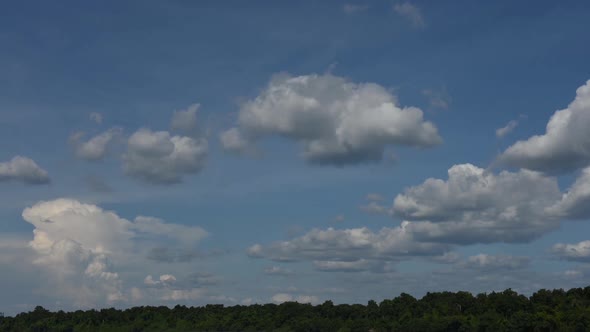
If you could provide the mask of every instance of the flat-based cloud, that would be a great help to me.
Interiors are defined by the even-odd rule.
[[[157,218],[137,217],[133,222],[92,204],[87,204],[71,199],[58,199],[38,203],[24,210],[22,215],[25,220],[34,226],[33,239],[29,244],[35,254],[33,262],[45,272],[49,278],[44,286],[52,286],[41,291],[71,302],[77,307],[88,307],[130,301],[132,295],[120,271],[125,270],[127,274],[130,269],[137,268],[137,262],[144,261],[146,253],[154,246],[174,246],[184,248],[193,248],[209,233],[197,226],[189,226],[167,223]],[[174,276],[162,275],[159,282],[166,284],[172,283]]]
[[[435,125],[423,119],[423,111],[415,107],[399,107],[396,97],[383,87],[373,83],[353,83],[343,78],[329,74],[321,75],[316,74],[293,77],[286,74],[274,76],[267,86],[255,99],[247,101],[241,106],[238,119],[238,126],[220,134],[222,144],[228,151],[241,152],[252,149],[257,140],[276,135],[300,143],[303,147],[302,157],[312,164],[348,165],[382,160],[384,151],[388,146],[407,146],[423,148],[435,146],[443,142]]]
[[[157,184],[171,184],[181,182],[184,175],[198,173],[205,165],[208,149],[208,140],[176,135],[172,136],[166,131],[152,131],[143,127],[130,136],[127,143],[127,149],[123,157],[123,166],[126,174],[148,183]]]
[[[21,156],[16,156],[6,162],[0,162],[0,182],[15,181],[33,185],[42,184],[46,184],[50,182],[50,179],[47,171],[38,166],[36,162],[29,158]]]

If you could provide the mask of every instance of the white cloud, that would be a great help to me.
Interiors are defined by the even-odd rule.
[[[175,111],[172,118],[170,126],[172,130],[178,130],[186,132],[190,132],[197,128],[197,113],[200,107],[200,104],[196,103],[190,105],[187,109],[183,110]]]
[[[93,112],[89,114],[89,119],[98,124],[102,124],[103,120],[103,118],[102,114],[95,112]]]
[[[564,193],[560,201],[554,205],[547,208],[546,210],[548,214],[561,218],[570,219],[585,219],[590,218],[590,166],[582,171],[580,176],[575,181],[565,194]]]
[[[177,279],[176,278],[176,277],[170,274],[164,274],[159,277],[159,280],[154,280],[152,276],[150,275],[146,276],[144,280],[144,284],[150,286],[168,286],[175,283]]]
[[[577,89],[574,101],[565,109],[556,111],[548,122],[545,134],[533,136],[526,140],[517,142],[505,150],[499,158],[500,163],[508,165],[546,172],[567,172],[590,165],[590,118],[590,80]]]
[[[50,182],[50,179],[47,171],[38,166],[32,159],[20,156],[15,156],[10,161],[4,162],[0,162],[0,182],[9,181],[16,181],[28,184],[46,184]]]
[[[504,137],[513,131],[518,125],[518,121],[516,120],[511,120],[503,127],[496,129],[496,135],[498,138],[502,138]]]
[[[376,269],[386,261],[397,260],[413,256],[432,255],[441,254],[449,249],[448,245],[424,242],[419,244],[406,229],[406,223],[400,227],[394,228],[383,228],[378,232],[373,232],[366,228],[358,228],[337,230],[331,227],[325,230],[313,229],[300,237],[285,241],[276,242],[266,246],[258,244],[251,246],[248,250],[248,255],[257,258],[266,258],[271,260],[288,262],[297,261],[313,261],[315,269],[322,270],[358,271],[364,269]]]
[[[91,307],[129,300],[134,296],[124,283],[120,271],[128,271],[145,261],[145,254],[153,246],[180,246],[193,248],[208,234],[199,227],[169,224],[153,217],[146,224],[145,217],[139,217],[133,222],[120,217],[112,211],[106,211],[95,205],[82,203],[71,199],[58,199],[52,201],[40,202],[23,211],[23,218],[34,226],[33,239],[29,244],[35,254],[33,263],[44,270],[49,278],[40,291],[56,298],[72,302],[75,307]],[[158,282],[164,284],[174,283],[175,276],[163,274]],[[150,278],[145,279],[145,283],[157,282]]]
[[[590,262],[590,240],[586,240],[578,243],[570,244],[559,243],[554,245],[551,250],[552,253],[558,257],[565,260],[573,261]]]
[[[100,160],[105,157],[112,142],[121,135],[121,128],[112,128],[91,138],[87,141],[82,141],[84,134],[83,132],[74,133],[70,138],[70,143],[74,146],[75,154],[78,158],[91,161]]]
[[[185,136],[171,136],[167,131],[160,131],[154,132],[148,129],[141,129],[137,131],[128,139],[127,150],[123,157],[124,167],[126,173],[143,181],[154,184],[169,184],[181,182],[184,175],[196,173],[203,168],[207,157],[208,145],[206,139],[197,139]]]
[[[403,3],[395,4],[393,8],[396,13],[410,21],[411,24],[416,28],[425,28],[426,24],[422,14],[419,8],[415,6],[408,2]]]
[[[418,240],[443,241],[456,243],[527,242],[559,226],[559,220],[545,213],[545,208],[557,202],[561,196],[556,179],[535,172],[524,170],[514,173],[505,171],[495,174],[470,164],[452,166],[448,171],[449,177],[447,181],[431,178],[426,180],[423,184],[408,188],[394,199],[393,211],[396,215],[412,222],[407,227]]]
[[[284,74],[275,76],[258,97],[243,104],[239,112],[238,127],[229,130],[222,134],[222,142],[230,150],[241,150],[263,137],[274,136],[284,137],[303,144],[303,157],[311,163],[322,164],[342,165],[382,160],[386,147],[397,145],[420,147],[429,147],[439,145],[442,141],[435,126],[431,123],[424,121],[422,111],[415,107],[399,107],[395,96],[378,84],[370,83],[357,84],[330,74],[292,77]]]

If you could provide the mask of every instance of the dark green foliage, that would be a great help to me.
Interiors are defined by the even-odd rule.
[[[177,305],[173,308],[164,307],[136,307],[124,310],[109,309],[68,312],[51,312],[39,306],[32,311],[12,317],[0,317],[0,331],[190,331],[540,331],[590,331],[590,287],[568,290],[540,290],[528,298],[509,289],[503,292],[473,295],[467,292],[448,292],[428,293],[420,300],[404,293],[391,300],[385,300],[380,303],[370,300],[366,306],[358,304],[346,304],[334,305],[330,300],[315,306],[290,302],[279,305],[273,304],[225,307],[221,305],[208,305],[204,307],[189,307]]]

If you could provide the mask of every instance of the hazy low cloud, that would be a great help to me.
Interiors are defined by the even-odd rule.
[[[269,136],[278,136],[287,138],[303,145],[303,156],[308,162],[316,164],[345,165],[382,160],[385,148],[391,146],[431,147],[443,143],[436,127],[423,119],[423,112],[415,107],[399,107],[395,96],[382,86],[372,83],[354,83],[342,78],[328,74],[322,75],[309,75],[294,77],[284,74],[274,77],[263,91],[254,99],[244,103],[239,111],[238,127],[230,129],[220,135],[223,146],[229,151],[240,152],[252,148],[256,141]]]
[[[480,254],[468,257],[466,261],[460,263],[461,266],[466,268],[482,270],[486,271],[491,270],[495,271],[506,270],[521,269],[529,266],[530,262],[530,258],[525,256],[497,255]]]
[[[554,245],[551,250],[551,253],[558,257],[558,258],[571,261],[590,262],[590,240],[587,240],[572,244],[559,243]]]
[[[287,302],[310,303],[315,305],[320,303],[320,299],[316,296],[310,295],[294,295],[287,293],[278,293],[274,295],[273,295],[271,299],[271,301],[278,304],[286,302]]]
[[[288,276],[294,274],[293,270],[283,268],[278,266],[272,266],[264,269],[264,273],[267,275],[276,276]]]
[[[50,182],[50,179],[47,171],[38,166],[32,159],[21,156],[15,156],[10,161],[4,162],[0,162],[0,182],[15,181],[33,185],[42,184],[46,184]]]

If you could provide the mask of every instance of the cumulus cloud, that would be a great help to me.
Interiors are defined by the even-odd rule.
[[[196,129],[197,125],[197,112],[200,108],[200,104],[196,103],[190,105],[187,109],[175,111],[172,118],[170,126],[172,130],[177,130],[186,132],[190,132]]]
[[[48,282],[52,283],[52,287],[43,291],[56,293],[55,296],[71,301],[77,306],[87,307],[128,300],[130,293],[124,287],[119,270],[142,259],[150,247],[161,245],[194,247],[208,234],[200,227],[170,224],[154,218],[139,217],[132,221],[119,217],[115,212],[104,210],[95,205],[82,203],[71,199],[58,199],[52,201],[40,202],[24,210],[22,215],[25,220],[34,226],[33,239],[29,244],[35,253],[34,263],[45,270],[51,278]],[[171,284],[173,276],[162,275],[159,282]]]
[[[527,242],[559,226],[559,220],[545,213],[545,208],[552,205],[560,199],[561,195],[556,179],[539,173],[525,170],[514,172],[505,171],[495,174],[470,164],[452,166],[448,172],[448,180],[430,178],[420,185],[408,188],[394,199],[393,211],[396,215],[406,220],[413,221],[407,227],[417,239],[465,244],[472,243],[513,242]]]
[[[311,261],[316,269],[321,271],[334,270],[351,272],[377,268],[388,261],[402,259],[406,257],[441,254],[449,249],[449,245],[424,242],[416,242],[406,228],[407,223],[397,228],[383,228],[378,232],[373,232],[367,228],[339,229],[329,228],[325,230],[313,229],[302,236],[286,241],[279,241],[266,246],[255,244],[248,249],[248,255],[257,258],[265,258],[275,261],[291,262],[296,261]]]
[[[518,125],[518,121],[516,120],[511,120],[503,127],[496,129],[496,135],[498,138],[502,138],[504,137],[513,131]]]
[[[570,244],[560,243],[556,244],[552,247],[551,252],[556,256],[561,259],[571,261],[590,262],[590,240],[586,240],[578,243]]]
[[[0,162],[0,182],[16,181],[28,184],[46,184],[50,182],[49,173],[37,165],[36,162],[29,158],[21,156],[15,156],[10,161],[4,162]]]
[[[208,142],[204,139],[197,139],[185,136],[171,136],[167,131],[158,131],[154,132],[146,128],[137,130],[128,140],[127,150],[123,156],[124,169],[127,174],[145,182],[155,184],[171,184],[181,182],[184,175],[196,173],[203,168],[206,160],[208,148]]]
[[[394,4],[393,8],[396,13],[406,19],[411,23],[413,27],[418,28],[425,28],[426,24],[422,14],[419,8],[412,4],[408,2]]]
[[[85,134],[82,132],[75,133],[70,138],[70,142],[74,148],[75,154],[78,158],[90,161],[102,160],[106,155],[111,144],[115,139],[120,137],[122,130],[119,128],[112,128],[104,132],[93,137],[86,141],[81,140]]]
[[[547,125],[545,134],[533,136],[526,140],[517,142],[508,148],[499,156],[498,161],[506,165],[553,173],[563,173],[575,170],[590,165],[590,118],[590,80],[577,89],[575,100],[564,109],[556,111],[550,119]]]
[[[343,165],[382,160],[386,147],[398,145],[417,147],[430,147],[440,144],[442,140],[433,124],[424,120],[422,111],[415,107],[399,107],[396,97],[380,85],[372,83],[354,83],[342,78],[330,74],[320,75],[315,74],[295,77],[285,74],[275,76],[264,90],[253,100],[245,102],[241,107],[238,120],[238,127],[232,128],[221,134],[222,143],[227,150],[241,151],[258,140],[270,136],[280,136],[296,141],[303,146],[303,156],[308,162],[318,164]]]

